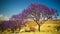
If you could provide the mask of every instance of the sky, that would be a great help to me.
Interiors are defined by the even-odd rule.
[[[22,11],[28,7],[31,3],[35,3],[42,4],[50,8],[53,8],[58,10],[58,14],[60,15],[60,0],[0,0],[0,14],[3,14],[4,16],[11,17],[13,15],[21,13]],[[60,19],[60,16],[59,17]]]

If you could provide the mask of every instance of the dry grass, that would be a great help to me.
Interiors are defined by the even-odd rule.
[[[4,32],[2,33],[0,33],[1,34],[60,34],[60,32],[26,32],[16,33]]]
[[[55,31],[57,29],[53,27],[60,26],[60,20],[49,20],[47,21],[42,21],[43,23],[42,24],[40,30],[41,28],[41,32],[25,32],[13,33],[5,31],[6,32],[0,32],[0,34],[60,34],[60,30],[59,32]],[[30,27],[38,29],[36,28],[38,28],[36,23],[32,22],[33,21],[28,21],[27,25],[28,23],[28,26],[24,28],[23,26],[23,30],[28,28],[29,30]],[[40,21],[40,22],[41,22],[41,21]]]

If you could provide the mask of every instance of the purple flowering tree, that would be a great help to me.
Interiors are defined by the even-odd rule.
[[[26,16],[26,15],[22,13],[23,14],[14,15],[10,18],[10,22],[13,26],[12,30],[15,31],[13,29],[15,28],[16,31],[17,27],[20,31],[21,27],[22,27],[26,26],[26,22],[25,24],[24,20]]]
[[[51,8],[48,8],[47,6],[41,4],[32,4],[28,6],[28,8],[23,10],[23,12],[21,14],[15,15],[12,16],[12,18],[11,18],[12,20],[16,20],[17,22],[15,22],[19,24],[20,22],[19,21],[22,21],[21,23],[24,23],[24,19],[32,18],[37,24],[38,25],[38,31],[40,31],[40,22],[39,21],[40,19],[42,20],[42,19],[45,20],[45,17],[47,21],[48,19],[54,19],[52,18],[54,16],[54,18],[57,18],[58,15],[57,10]],[[17,20],[18,20],[18,21]]]
[[[29,7],[22,12],[24,15],[27,15],[25,17],[28,18],[30,17],[28,17],[27,16],[28,15],[32,15],[30,16],[38,25],[38,29],[40,32],[40,25],[39,20],[41,19],[45,20],[45,18],[49,19],[53,19],[52,18],[54,15],[56,19],[58,15],[57,10],[50,8],[47,7],[47,6],[40,4],[31,4]]]
[[[20,32],[21,27],[26,26],[25,22],[24,22],[21,20],[9,20],[7,21],[3,21],[0,25],[1,30],[4,31],[8,29],[11,29],[12,33],[13,32],[18,29],[19,29]]]

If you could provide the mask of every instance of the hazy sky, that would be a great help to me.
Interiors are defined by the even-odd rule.
[[[0,0],[0,14],[2,14],[6,16],[11,17],[12,15],[20,13],[25,9],[32,3],[37,3],[46,5],[48,7],[57,9],[60,16],[60,1],[58,0]]]

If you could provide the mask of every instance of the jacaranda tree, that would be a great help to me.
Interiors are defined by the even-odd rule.
[[[16,20],[21,20],[22,22],[21,23],[25,22],[24,21],[24,19],[32,18],[37,24],[38,26],[38,31],[40,31],[40,25],[39,20],[41,19],[45,20],[46,18],[46,20],[50,19],[57,18],[58,14],[56,9],[53,9],[41,4],[32,4],[27,7],[29,8],[24,9],[22,13],[17,15],[12,16],[13,19]],[[53,18],[53,16],[54,16],[54,17]],[[17,21],[17,23],[18,23],[18,22]]]
[[[14,24],[11,24],[15,26],[11,29],[15,29],[13,28],[17,29],[18,28],[20,32],[21,27],[27,26],[26,25],[26,23],[24,21],[25,15],[21,14],[17,14],[19,15],[13,15],[10,19],[11,23],[12,23]]]
[[[0,25],[1,30],[4,31],[8,29],[11,29],[12,33],[13,32],[18,29],[19,29],[20,32],[21,27],[26,26],[25,24],[26,23],[21,20],[9,20],[7,21],[3,21]]]
[[[27,17],[28,15],[32,15],[30,16],[38,24],[38,29],[40,31],[40,23],[39,22],[40,19],[42,19],[45,20],[45,17],[46,19],[51,19],[54,18],[54,17],[57,18],[58,15],[57,10],[51,8],[48,8],[47,6],[41,4],[32,4],[26,9],[22,13],[27,16],[24,17],[29,18],[29,17]],[[55,16],[53,17],[53,16]]]

